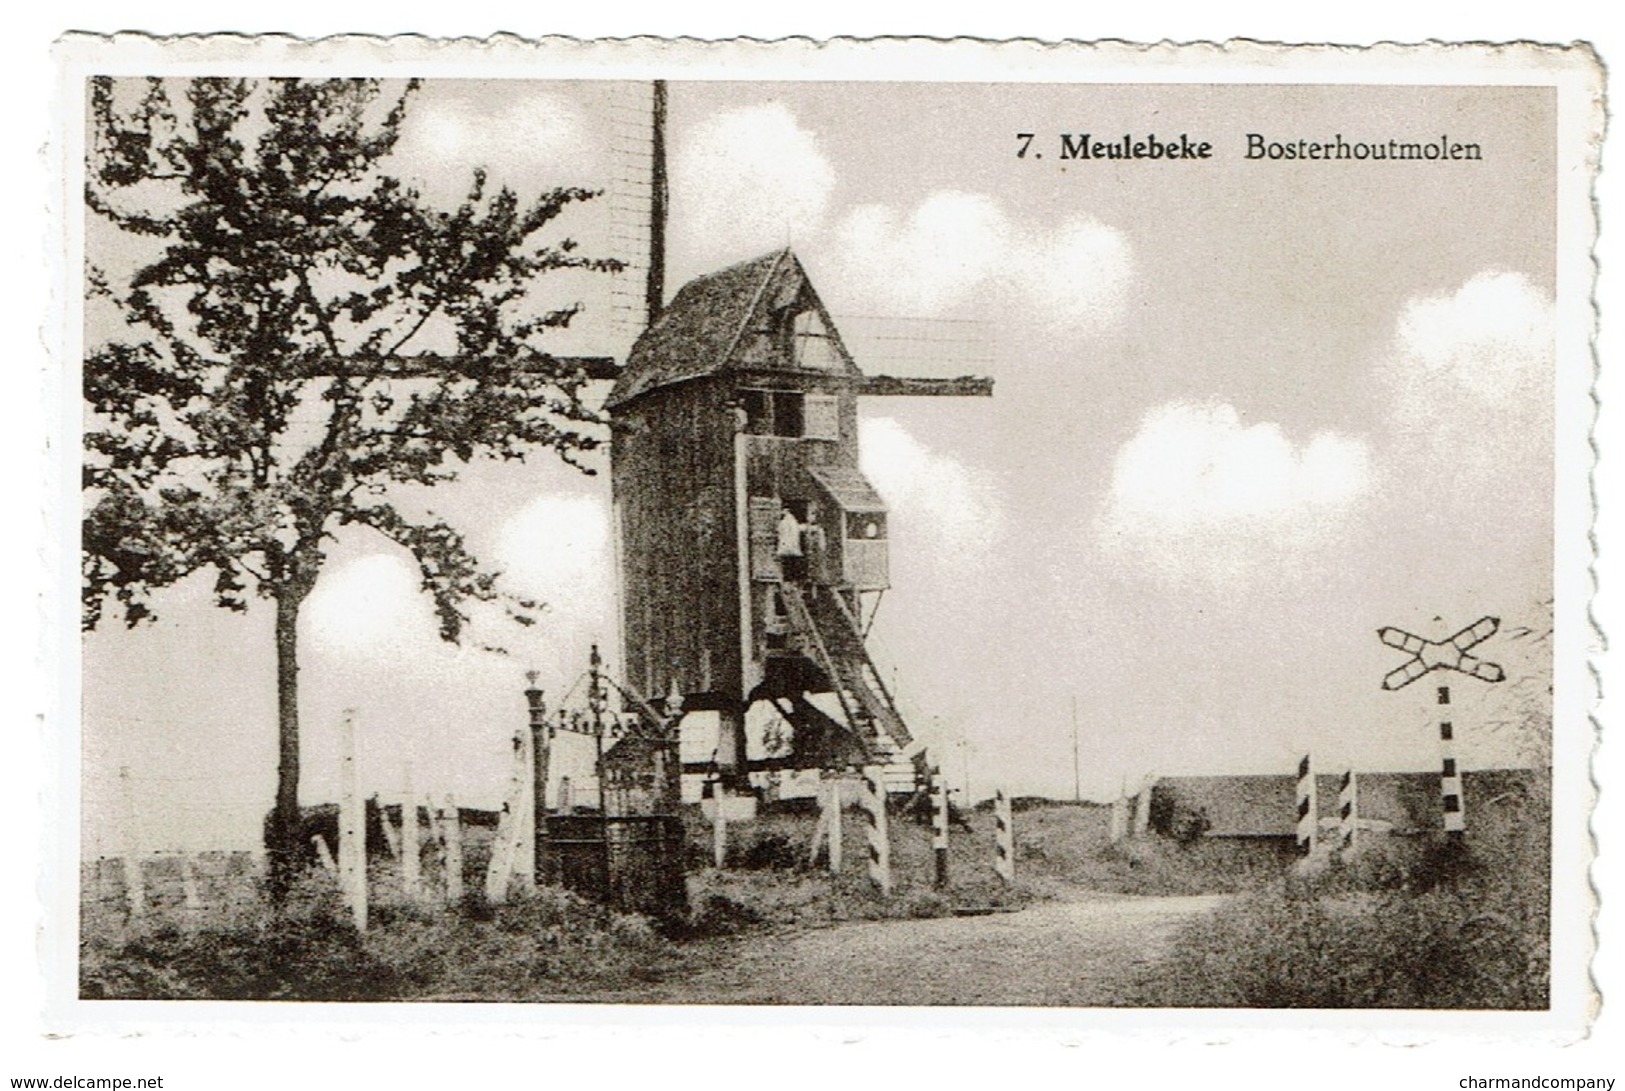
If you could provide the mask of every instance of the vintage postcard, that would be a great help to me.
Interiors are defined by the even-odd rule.
[[[1267,1027],[1572,1039],[1592,1018],[1590,547],[1593,184],[1602,126],[1600,63],[1586,48],[1159,46],[911,41],[739,43],[75,38],[61,42],[61,501],[58,864],[46,935],[57,1022],[73,1029],[238,1023],[270,1002],[323,1001],[322,1021],[389,1022],[395,1001],[452,1024],[526,1004],[529,1024],[659,1019],[686,1006],[857,1007],[951,1021],[971,1008],[1095,1028]]]

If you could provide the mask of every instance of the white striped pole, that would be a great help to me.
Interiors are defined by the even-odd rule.
[[[1446,709],[1442,714],[1440,722],[1441,779],[1441,802],[1443,814],[1443,826],[1449,837],[1459,840],[1465,833],[1465,812],[1463,788],[1455,754],[1455,745],[1453,724]],[[1442,707],[1450,704],[1449,686],[1439,686],[1438,691],[1438,702]]]
[[[862,772],[864,789],[863,800],[867,823],[869,862],[868,871],[871,882],[884,894],[890,894],[893,888],[889,851],[889,835],[886,810],[886,792],[882,768],[878,766],[866,766]]]
[[[1355,846],[1358,818],[1358,784],[1355,773],[1351,769],[1344,772],[1340,781],[1338,810],[1339,824],[1339,849],[1346,852]]]
[[[934,799],[933,818],[933,851],[935,859],[935,886],[940,889],[948,885],[948,827],[949,821],[948,796],[944,779],[940,771],[934,771],[931,778],[931,788]]]
[[[1010,799],[1002,788],[996,790],[994,802],[995,834],[995,859],[994,870],[1007,885],[1014,883],[1015,869],[1013,850],[1013,823]]]
[[[1318,820],[1318,797],[1311,754],[1305,754],[1299,762],[1296,792],[1296,837],[1299,848],[1307,855],[1312,855],[1316,847]]]

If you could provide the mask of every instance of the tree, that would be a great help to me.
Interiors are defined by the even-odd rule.
[[[369,526],[412,553],[447,641],[463,636],[470,602],[501,600],[521,622],[536,604],[504,597],[452,526],[400,503],[409,487],[445,483],[474,458],[520,459],[543,447],[589,473],[578,457],[598,443],[599,415],[584,403],[582,363],[550,356],[539,346],[544,334],[567,326],[580,307],[549,305],[540,294],[545,273],[568,268],[613,272],[619,263],[583,257],[569,238],[544,241],[544,231],[566,207],[594,196],[583,189],[555,188],[526,203],[473,170],[466,198],[451,212],[433,208],[386,169],[417,84],[393,93],[375,81],[201,79],[180,83],[98,80],[92,82],[86,200],[90,213],[151,259],[86,270],[91,304],[117,315],[115,333],[94,342],[87,332],[83,625],[94,629],[111,602],[131,627],[153,616],[153,592],[201,571],[212,572],[217,605],[243,612],[252,593],[275,604],[279,758],[276,802],[266,835],[273,895],[284,893],[299,859],[298,617],[324,563],[324,544],[339,525]],[[455,346],[449,356],[424,356],[424,344]]]

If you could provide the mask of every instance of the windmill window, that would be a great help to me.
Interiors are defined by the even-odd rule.
[[[833,441],[839,440],[839,405],[837,397],[830,395],[809,394],[805,396],[803,408],[805,438]]]
[[[759,389],[744,389],[742,393],[742,404],[746,418],[746,431],[753,435],[765,435],[789,438],[803,437],[805,419],[802,393],[795,391],[774,391]]]

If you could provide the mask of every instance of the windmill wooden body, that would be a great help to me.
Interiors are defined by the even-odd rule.
[[[940,380],[867,377],[857,367],[795,254],[786,249],[699,278],[684,286],[637,341],[606,403],[615,425],[612,467],[626,677],[643,694],[681,693],[686,711],[715,710],[721,723],[716,761],[726,781],[743,788],[749,772],[743,729],[745,712],[756,701],[771,701],[793,728],[792,753],[780,766],[825,769],[874,760],[910,749],[914,739],[864,647],[865,599],[889,584],[887,508],[859,467],[857,399],[868,394],[991,394],[991,381],[972,378]],[[832,693],[825,712],[808,698]]]

